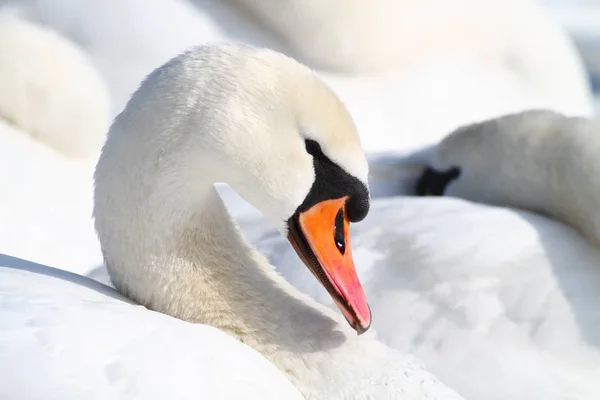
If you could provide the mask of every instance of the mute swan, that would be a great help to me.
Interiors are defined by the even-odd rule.
[[[348,234],[348,222],[362,220],[368,211],[367,166],[352,119],[339,99],[307,68],[278,53],[264,49],[235,45],[209,45],[189,50],[150,73],[111,126],[95,172],[94,217],[103,255],[113,282],[120,292],[151,309],[188,321],[211,324],[258,351],[279,368],[307,399],[391,399],[406,398],[459,399],[457,393],[441,384],[414,359],[386,347],[368,334],[356,336],[369,328],[371,316],[362,287],[356,277]],[[240,235],[212,184],[224,180],[267,216],[296,247],[298,254],[331,294],[351,328],[340,315],[294,290]],[[91,319],[85,322],[106,327],[124,321],[135,321],[141,310],[125,304],[105,306],[96,321],[93,304],[86,308]],[[130,369],[117,369],[114,373],[123,386],[143,379],[131,375]],[[171,334],[151,312],[139,317],[157,326],[159,336]],[[111,347],[111,337],[88,333],[93,346]],[[38,295],[29,300],[31,318],[37,317]],[[197,344],[187,338],[187,346],[214,346],[198,337]],[[53,344],[61,343],[62,338],[43,336]],[[76,296],[60,307],[82,302]],[[64,385],[66,381],[56,378],[55,385]]]
[[[76,160],[88,159],[97,157],[109,124],[109,106],[107,90],[97,71],[80,49],[70,42],[53,31],[7,14],[0,14],[0,103],[0,117],[61,154],[62,156]]]
[[[0,252],[46,264],[59,265],[71,271],[85,273],[102,262],[100,249],[91,218],[92,206],[92,181],[93,169],[110,122],[108,118],[108,93],[103,83],[84,54],[71,43],[49,30],[12,16],[0,15],[0,130],[0,244]]]
[[[595,224],[598,158],[597,123],[582,119],[568,119],[551,112],[534,111],[462,128],[435,147],[415,156],[412,173],[418,169],[418,162],[426,161],[430,167],[420,182],[420,191],[448,194],[465,198],[439,197],[426,198],[394,197],[372,201],[370,215],[362,222],[352,227],[353,251],[359,275],[374,315],[373,326],[380,340],[397,350],[413,353],[425,361],[429,369],[466,398],[524,400],[534,398],[591,400],[597,398],[600,375],[600,313],[600,252],[597,245]],[[322,303],[335,308],[328,296],[300,267],[291,248],[275,235],[268,233],[254,240],[257,246],[292,284]],[[524,210],[517,210],[499,205],[522,207],[559,217],[587,235],[589,242],[574,229],[556,220]],[[489,202],[497,206],[472,203],[464,199]]]

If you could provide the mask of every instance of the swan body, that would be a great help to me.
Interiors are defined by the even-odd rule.
[[[392,197],[373,201],[369,215],[363,222],[352,227],[357,270],[374,314],[380,316],[372,322],[378,338],[390,347],[415,354],[425,361],[429,369],[466,398],[489,399],[592,399],[596,397],[600,375],[600,313],[595,305],[600,301],[600,254],[594,234],[595,167],[596,122],[582,119],[571,119],[546,111],[532,111],[465,127],[450,135],[437,146],[427,149],[406,162],[408,178],[421,168],[420,191],[427,194],[444,194],[452,197]],[[323,304],[334,306],[324,292],[299,265],[288,245],[270,232],[254,241],[288,281]],[[589,223],[579,218],[585,214]]]
[[[528,212],[477,204],[454,198],[435,198],[394,197],[374,200],[369,217],[352,229],[357,271],[369,299],[374,318],[373,325],[377,338],[392,348],[417,355],[432,372],[466,398],[527,400],[536,397],[555,400],[576,399],[593,400],[597,395],[600,360],[597,304],[600,290],[599,252],[572,229],[553,220]],[[254,242],[289,282],[321,303],[336,308],[327,293],[311,280],[312,276],[301,268],[288,245],[273,234],[267,234]]]
[[[367,166],[354,125],[341,101],[311,70],[274,51],[238,45],[209,45],[189,50],[150,73],[112,125],[95,172],[94,213],[95,225],[111,280],[120,293],[154,312],[122,303],[109,307],[104,300],[88,305],[86,289],[73,287],[73,297],[61,287],[44,286],[53,298],[70,297],[56,308],[77,309],[110,331],[124,319],[134,325],[138,312],[159,338],[149,337],[144,345],[162,348],[160,339],[181,341],[180,350],[205,353],[223,340],[225,333],[250,346],[278,368],[307,399],[392,399],[405,398],[460,399],[455,392],[442,384],[415,359],[384,346],[367,331],[371,316],[359,282],[356,278],[347,234],[349,221],[360,221],[368,210]],[[306,264],[335,297],[341,313],[320,305],[291,287],[239,233],[213,186],[216,181],[228,183],[295,243]],[[111,369],[115,381],[137,394],[136,382],[143,382],[132,368]],[[34,320],[44,315],[44,293],[37,292],[19,307]],[[115,345],[111,334],[100,335],[89,329],[84,337],[110,354]],[[31,322],[13,317],[6,320],[16,334],[33,326]],[[219,398],[219,387],[232,385],[227,374],[217,376],[210,398]],[[169,393],[180,377],[169,369],[162,393]],[[57,336],[44,336],[46,346],[65,343]],[[154,363],[166,364],[162,359],[143,358],[150,374]],[[84,370],[90,374],[107,368],[104,362]],[[67,380],[57,376],[51,383],[64,390]],[[194,332],[203,329],[213,333],[206,341]],[[187,387],[173,392],[196,396],[195,389]],[[34,351],[28,362],[36,363],[44,355]],[[140,348],[129,355],[132,361],[144,351]],[[18,381],[11,389],[28,383],[26,379]],[[197,328],[194,323],[206,324],[215,328]],[[319,223],[332,217],[331,225]],[[10,347],[13,335],[3,343]],[[28,280],[21,272],[11,273]],[[166,327],[177,323],[181,328]]]
[[[17,127],[34,139],[55,150],[62,156],[76,160],[92,159],[97,156],[109,124],[109,104],[107,90],[100,76],[85,54],[72,43],[51,30],[8,14],[0,14],[0,85],[2,89],[0,96],[0,116],[4,121]]]
[[[0,398],[30,400],[46,398],[74,399],[189,399],[208,398],[231,399],[303,399],[301,395],[277,369],[255,351],[209,325],[191,324],[136,306],[115,290],[78,275],[18,259],[0,255],[0,350],[0,364],[11,368],[3,368],[0,378]]]

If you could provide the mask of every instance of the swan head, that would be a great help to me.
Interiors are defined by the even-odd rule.
[[[306,152],[313,157],[313,172],[306,168],[305,174],[312,177],[312,185],[300,204],[286,222],[287,237],[295,250],[304,263],[326,289],[351,326],[360,334],[365,332],[371,325],[371,313],[354,266],[349,235],[349,222],[357,222],[365,218],[369,209],[369,196],[366,183],[350,174],[341,166],[332,161],[323,151],[319,140],[306,139]],[[326,150],[335,155],[335,147]]]
[[[544,196],[538,183],[546,181],[547,172],[544,167],[546,160],[551,163],[554,155],[556,160],[560,158],[560,154],[553,154],[549,143],[563,144],[564,139],[571,140],[571,144],[564,143],[562,154],[573,148],[577,137],[568,131],[583,130],[575,125],[579,119],[568,119],[557,112],[546,110],[530,110],[507,115],[460,127],[444,138],[428,156],[427,166],[419,178],[416,189],[418,196],[440,196],[445,195],[464,198],[477,201],[505,202]]]
[[[476,200],[481,193],[485,192],[484,188],[491,189],[499,180],[505,180],[513,173],[507,166],[507,161],[515,159],[515,150],[519,150],[513,144],[515,136],[513,131],[519,123],[522,124],[532,117],[529,111],[492,119],[459,127],[444,138],[431,153],[426,167],[417,182],[416,189],[417,195],[424,196],[452,196]]]
[[[148,235],[190,228],[190,223],[199,225],[215,216],[202,214],[203,200],[214,183],[226,183],[270,220],[290,242],[305,264],[330,293],[351,326],[360,334],[370,328],[371,314],[364,292],[355,270],[349,235],[349,223],[363,220],[369,211],[368,166],[353,120],[340,100],[312,71],[284,55],[269,50],[240,45],[204,45],[190,50],[153,71],[136,92],[111,127],[96,170],[95,211],[96,226],[106,259],[111,255],[109,234],[134,237],[138,246]],[[123,234],[123,230],[149,223],[148,231]],[[115,233],[117,223],[122,223],[121,230]],[[155,242],[146,246],[155,249]]]
[[[592,119],[568,116],[549,110],[529,110],[461,127],[446,137],[429,157],[428,167],[418,180],[417,191],[419,195],[446,195],[489,204],[519,208],[553,217],[576,228],[591,240],[597,243],[600,237],[600,221],[595,217],[599,192],[596,178],[600,173],[598,160],[600,124]]]

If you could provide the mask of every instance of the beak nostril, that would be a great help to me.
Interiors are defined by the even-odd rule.
[[[346,254],[345,253],[345,242],[344,219],[344,213],[342,207],[338,212],[335,219],[334,230],[334,239],[336,246],[342,255]]]

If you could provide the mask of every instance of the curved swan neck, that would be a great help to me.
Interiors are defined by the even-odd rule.
[[[194,201],[196,208],[181,213],[167,212],[152,216],[147,212],[153,199],[125,212],[130,215],[127,224],[144,230],[137,235],[112,235],[115,239],[105,239],[103,248],[107,266],[115,287],[141,304],[149,308],[184,320],[212,325],[228,333],[257,350],[289,374],[291,379],[299,383],[312,379],[308,359],[323,350],[338,347],[353,335],[343,320],[332,311],[301,294],[276,273],[263,256],[253,249],[238,230],[212,184],[200,192],[203,196]],[[171,208],[167,200],[164,204],[165,209]],[[300,357],[305,361],[297,362]]]
[[[194,49],[175,58],[150,74],[112,125],[95,173],[95,223],[105,260],[113,281],[120,290],[144,305],[184,319],[207,323],[227,331],[246,342],[256,341],[283,348],[283,341],[293,338],[295,343],[309,342],[318,347],[320,340],[328,341],[327,333],[312,334],[324,328],[337,332],[341,316],[302,295],[275,273],[270,265],[246,243],[235,227],[214,187],[215,182],[227,182],[275,223],[286,220],[307,195],[313,180],[313,158],[305,151],[302,135],[320,135],[323,150],[335,145],[337,162],[356,170],[355,176],[366,178],[366,167],[352,119],[334,94],[311,71],[288,58],[269,51],[242,46],[225,45]]]
[[[245,239],[234,224],[216,190],[212,187],[206,192],[202,202],[202,210],[196,213],[180,231],[172,231],[171,238],[162,238],[172,242],[172,247],[166,256],[171,264],[170,270],[179,270],[177,274],[167,276],[166,294],[170,294],[171,298],[157,299],[165,312],[187,320],[210,324],[228,332],[243,341],[259,348],[268,344],[279,348],[279,351],[294,352],[288,345],[294,343],[302,348],[307,337],[319,341],[325,327],[332,328],[340,321],[331,317],[331,311],[308,300],[280,277],[268,263]],[[173,285],[172,291],[168,285]]]

